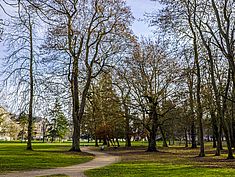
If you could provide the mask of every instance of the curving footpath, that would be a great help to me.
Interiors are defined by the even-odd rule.
[[[42,170],[28,171],[22,171],[10,173],[4,175],[0,175],[0,177],[34,177],[45,176],[50,175],[63,174],[67,175],[71,177],[85,177],[85,175],[83,173],[84,171],[92,169],[97,168],[103,167],[119,161],[120,159],[120,157],[110,155],[106,153],[89,150],[88,148],[82,150],[85,152],[90,153],[95,155],[95,158],[92,160],[88,162],[76,165],[66,167],[62,167],[51,169]]]

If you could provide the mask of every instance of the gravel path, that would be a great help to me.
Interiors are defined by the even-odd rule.
[[[63,174],[67,175],[71,177],[84,177],[86,176],[82,173],[86,170],[103,167],[108,165],[119,161],[120,159],[119,157],[110,155],[106,153],[89,150],[89,148],[82,149],[84,150],[82,151],[87,152],[95,155],[95,158],[92,160],[88,162],[76,165],[66,167],[62,167],[51,169],[42,170],[28,171],[24,171],[9,173],[4,175],[0,175],[0,177],[31,177],[42,176],[59,174]]]

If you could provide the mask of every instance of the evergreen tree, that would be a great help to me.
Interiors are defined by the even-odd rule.
[[[65,137],[65,136],[68,131],[68,121],[65,116],[62,110],[61,104],[60,104],[58,99],[56,99],[55,105],[52,111],[51,110],[51,115],[52,117],[50,126],[49,131],[49,135],[52,139],[51,140],[52,142],[57,138],[61,139],[60,140]]]
[[[99,109],[100,113],[99,115],[102,123],[101,124],[99,129],[105,131],[103,132],[104,138],[103,136],[104,144],[111,142],[114,146],[115,144],[115,139],[114,141],[115,138],[118,146],[119,146],[118,138],[124,138],[125,129],[124,131],[125,126],[123,113],[121,110],[121,104],[119,99],[113,88],[112,81],[112,77],[110,73],[106,73],[101,76],[101,77],[99,81],[99,93],[98,91]]]
[[[21,130],[19,134],[19,135],[21,139],[21,141],[24,141],[25,139],[26,132],[28,121],[28,115],[23,112],[23,113],[20,114],[18,119],[20,126]]]

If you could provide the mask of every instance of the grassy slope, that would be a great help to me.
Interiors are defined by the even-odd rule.
[[[29,151],[25,150],[27,144],[15,143],[0,143],[0,173],[4,173],[10,171],[26,170],[39,169],[43,169],[57,167],[67,166],[86,162],[92,159],[93,157],[85,153],[76,153],[68,152],[69,148],[70,148],[70,144],[54,144],[34,143],[33,146],[34,151]]]
[[[103,177],[108,176],[131,177],[156,177],[154,176],[163,177],[203,177],[217,177],[221,176],[222,177],[235,176],[235,167],[235,160],[226,160],[226,152],[224,151],[221,157],[214,157],[214,150],[210,148],[212,146],[207,146],[206,149],[207,156],[205,158],[201,158],[197,157],[199,149],[193,150],[189,148],[178,147],[164,148],[160,148],[160,152],[152,153],[145,152],[145,148],[136,147],[133,149],[129,149],[121,148],[113,152],[110,151],[109,153],[122,156],[122,161],[116,164],[106,167],[99,169],[90,170],[85,172],[86,175],[90,177]]]

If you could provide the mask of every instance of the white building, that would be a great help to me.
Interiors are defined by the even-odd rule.
[[[15,116],[14,115],[8,112],[2,107],[0,105],[0,140],[16,140],[20,130],[20,126],[13,120],[11,119]]]

